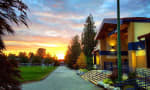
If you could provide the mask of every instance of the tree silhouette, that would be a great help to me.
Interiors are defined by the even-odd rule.
[[[2,50],[5,49],[5,46],[2,39],[2,36],[6,34],[6,33],[10,33],[13,34],[14,32],[13,27],[12,29],[11,25],[16,24],[18,25],[23,24],[26,26],[27,26],[27,12],[26,14],[28,7],[20,0],[0,0],[0,69],[1,67],[0,74],[0,90],[18,90],[22,89],[20,87],[20,83],[18,79],[20,78],[19,70],[17,70],[18,66],[17,62],[14,60],[8,60],[6,56],[2,54]]]
[[[20,83],[18,79],[20,78],[21,80],[20,71],[16,68],[18,68],[18,65],[16,61],[14,60],[8,60],[6,56],[2,54],[0,54],[0,69],[1,67],[0,74],[0,90],[20,90]]]
[[[29,61],[28,57],[27,56],[26,52],[20,52],[18,56],[20,63],[28,63]]]
[[[76,69],[77,68],[76,65],[77,60],[79,55],[80,55],[81,51],[81,49],[79,40],[79,36],[77,35],[73,37],[72,41],[70,46],[68,46],[68,50],[65,57],[66,63],[68,66],[69,67],[73,69]]]
[[[23,24],[27,26],[27,20],[26,22],[27,18],[27,14],[26,12],[28,8],[21,0],[0,0],[0,50],[4,49],[5,47],[5,46],[2,40],[2,35],[5,35],[7,31],[9,33],[14,33],[14,31],[12,27],[11,28],[11,24],[16,24],[18,25]]]
[[[42,58],[44,58],[46,54],[46,49],[43,48],[39,48],[36,53],[38,57],[39,56]]]

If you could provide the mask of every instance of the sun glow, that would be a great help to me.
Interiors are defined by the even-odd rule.
[[[56,50],[51,52],[50,53],[49,49],[46,49],[46,53],[48,53],[53,56],[56,55],[58,59],[64,59],[65,54],[65,50],[61,51]],[[29,49],[31,50],[6,50],[3,52],[7,55],[11,53],[11,54],[15,54],[18,55],[20,51],[21,52],[26,52],[27,54],[31,52],[36,53],[36,50],[35,50]]]
[[[57,54],[56,57],[57,55],[58,59],[64,59],[64,56],[66,55],[62,54]]]
[[[7,56],[9,53],[18,55],[20,51],[21,52],[26,52],[28,54],[30,52],[36,53],[38,49],[38,48],[42,48],[46,49],[46,53],[52,55],[50,56],[54,56],[56,55],[58,59],[64,59],[65,53],[67,49],[67,44],[54,44],[46,43],[32,42],[31,43],[25,42],[9,41],[5,41],[6,46],[6,50],[3,51]]]

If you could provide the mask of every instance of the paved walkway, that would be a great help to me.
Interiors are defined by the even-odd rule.
[[[84,80],[77,75],[76,76],[76,72],[73,70],[71,70],[64,66],[62,66],[58,67],[54,72],[52,72],[50,76],[49,76],[44,80],[37,82],[26,84],[22,85],[23,90],[104,90],[100,88],[87,81]]]

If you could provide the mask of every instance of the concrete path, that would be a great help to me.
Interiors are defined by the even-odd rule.
[[[79,77],[74,70],[71,70],[64,66],[61,66],[59,67],[53,72],[52,72],[50,76],[49,76],[44,80],[37,82],[26,84],[22,85],[23,90],[104,90],[94,85],[88,81],[86,81]]]

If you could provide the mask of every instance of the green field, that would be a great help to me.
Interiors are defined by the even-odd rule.
[[[50,67],[45,66],[43,69],[41,66],[23,66],[19,67],[19,68],[21,72],[21,75],[23,79],[20,80],[22,83],[34,81],[38,81],[43,79],[47,76],[54,70],[56,69],[56,67],[48,66]]]

